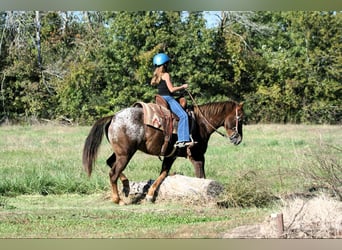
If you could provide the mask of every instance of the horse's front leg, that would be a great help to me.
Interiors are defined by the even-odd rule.
[[[197,156],[199,155],[195,156],[197,157],[189,156],[189,160],[190,160],[194,167],[195,175],[198,178],[206,178],[204,166],[205,164],[205,160],[204,155],[202,156]]]
[[[152,202],[156,199],[155,198],[156,191],[159,187],[165,178],[167,177],[172,165],[176,158],[177,157],[168,157],[164,158],[161,171],[159,176],[153,183],[149,189],[145,198],[147,201]]]

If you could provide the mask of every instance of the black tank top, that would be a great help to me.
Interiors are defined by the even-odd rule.
[[[165,80],[161,80],[159,84],[158,85],[158,94],[162,96],[172,96],[172,94],[169,90],[168,88]]]

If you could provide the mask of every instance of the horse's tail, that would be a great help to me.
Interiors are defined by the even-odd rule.
[[[105,131],[107,132],[109,124],[113,116],[114,115],[110,116],[104,117],[95,122],[87,138],[86,138],[83,150],[83,155],[82,160],[84,168],[90,178],[92,171],[92,169],[97,157],[99,147],[100,147],[102,141],[103,135]]]

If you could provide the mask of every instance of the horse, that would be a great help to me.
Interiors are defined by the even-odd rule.
[[[156,128],[144,124],[144,114],[142,108],[132,106],[121,110],[115,114],[101,118],[94,123],[85,141],[82,159],[84,168],[90,178],[94,166],[104,133],[105,133],[108,141],[111,145],[113,153],[107,160],[106,164],[110,167],[109,176],[112,193],[112,201],[117,204],[122,205],[127,205],[119,196],[117,182],[119,178],[122,183],[124,196],[128,196],[130,188],[128,179],[123,172],[136,151],[139,150],[149,155],[160,156],[161,148],[164,142],[164,133]],[[194,115],[192,137],[196,143],[186,148],[173,148],[178,136],[173,134],[168,145],[166,152],[166,156],[163,157],[161,170],[158,177],[149,188],[144,200],[154,202],[156,198],[156,191],[162,182],[168,175],[172,165],[177,157],[187,157],[193,165],[196,178],[206,178],[204,166],[205,164],[205,155],[210,137],[215,132],[229,139],[232,144],[237,145],[241,143],[243,135],[242,131],[243,107],[243,103],[239,103],[235,101],[222,101],[193,106],[193,113]],[[225,134],[217,130],[223,126],[227,134]]]

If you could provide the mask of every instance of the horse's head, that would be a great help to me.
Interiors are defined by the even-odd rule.
[[[232,110],[227,116],[224,122],[224,127],[230,140],[234,145],[238,145],[241,143],[243,135],[242,131],[243,119],[243,103],[238,104],[237,102]]]

